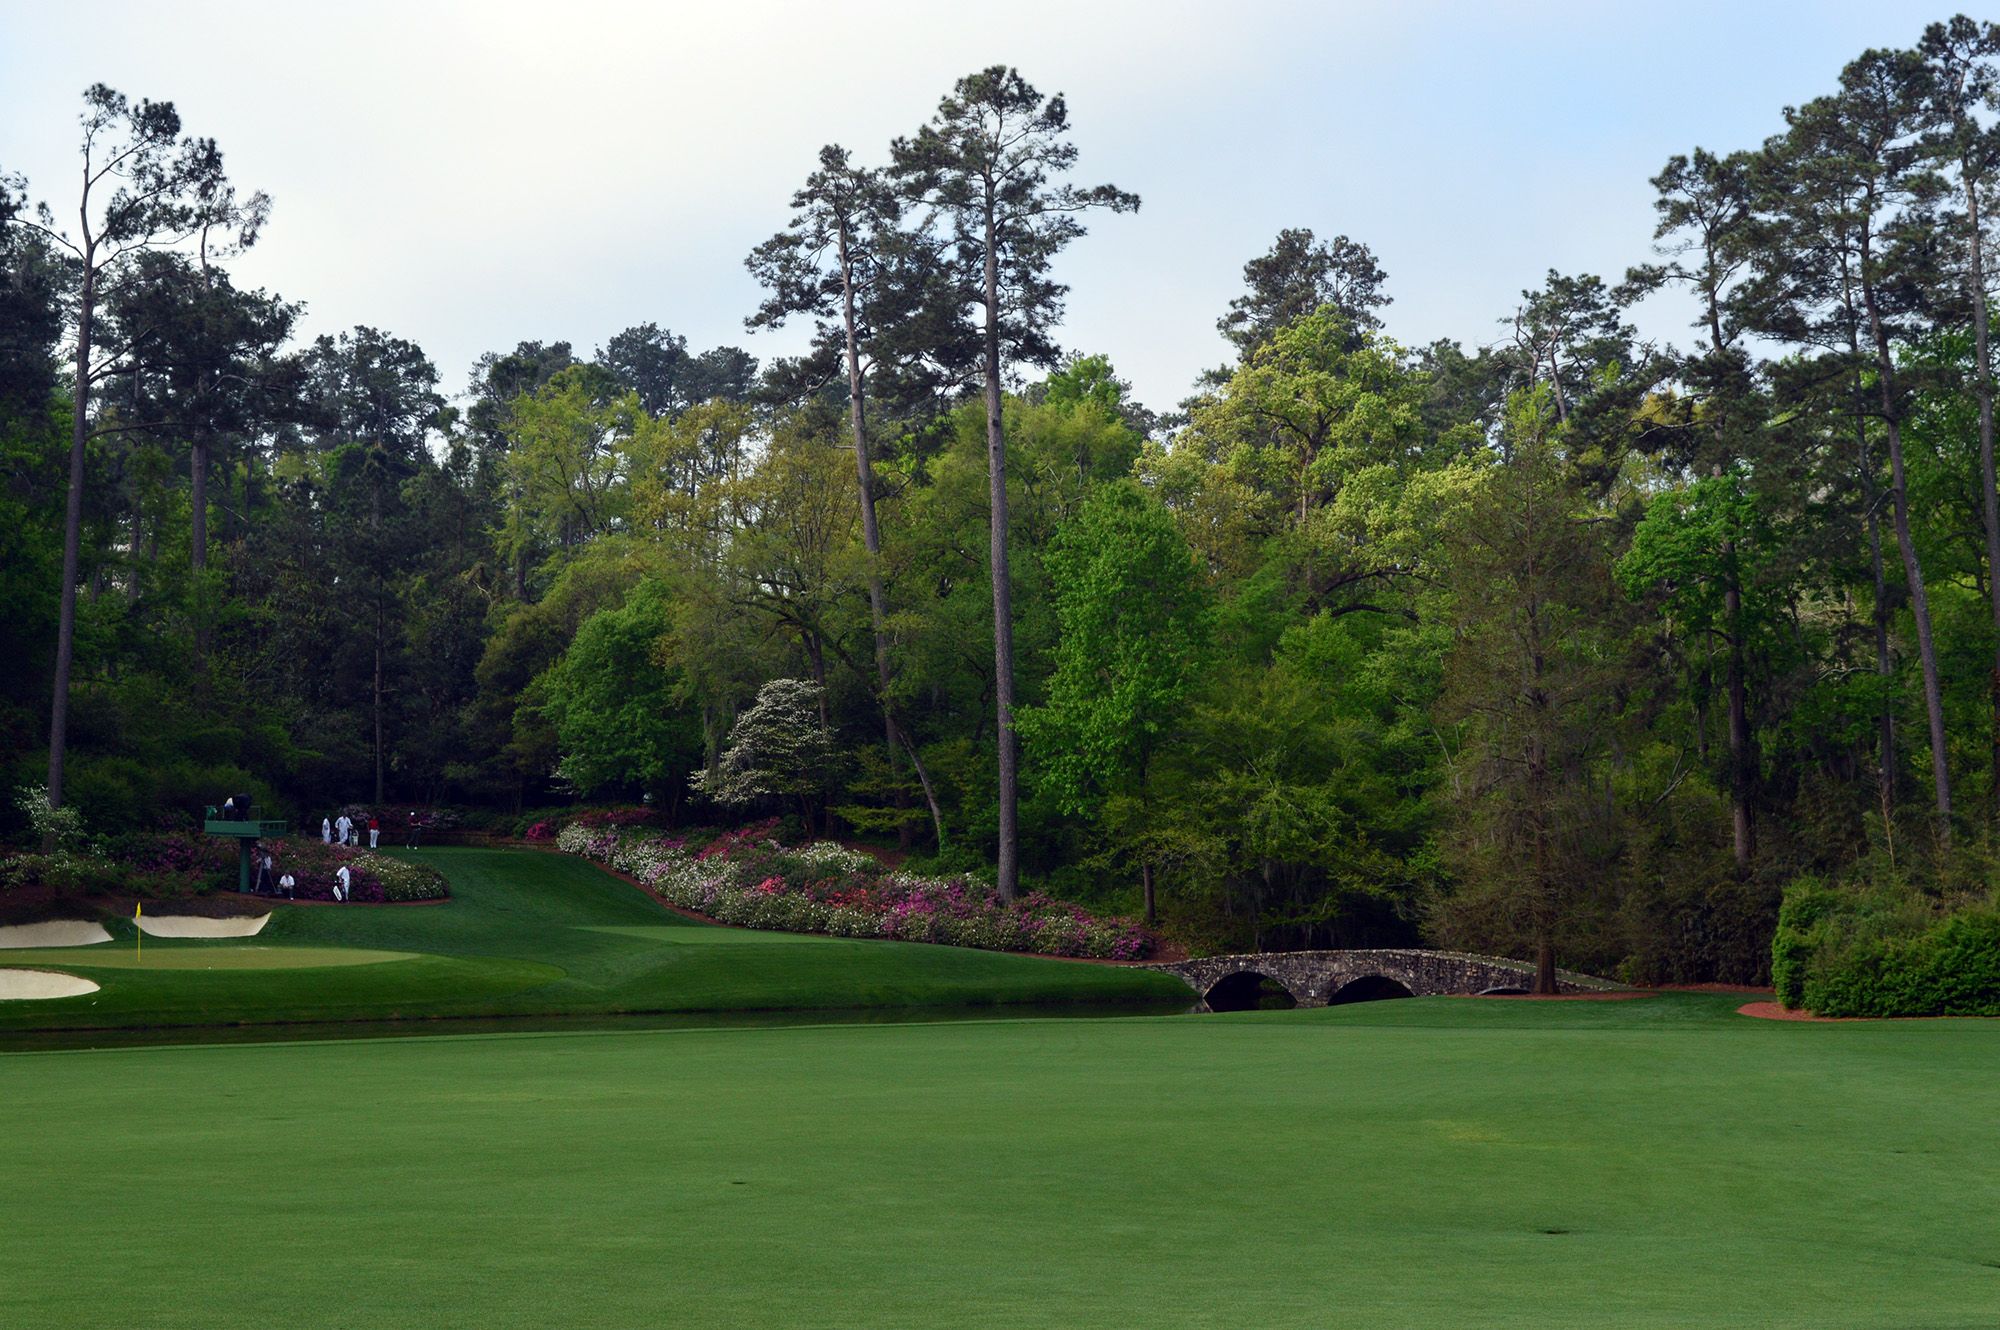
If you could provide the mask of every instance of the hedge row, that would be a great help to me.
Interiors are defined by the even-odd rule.
[[[1906,897],[1845,891],[1805,878],[1787,890],[1773,944],[1773,982],[1783,1005],[1825,1016],[2000,1016],[2000,912],[1986,904],[1939,916]]]

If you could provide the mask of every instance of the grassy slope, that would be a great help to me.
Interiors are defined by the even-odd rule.
[[[0,1256],[0,1323],[260,1328],[310,1315],[349,1326],[1011,1326],[1986,1327],[2000,1307],[2000,1164],[1990,1147],[2000,1108],[2000,1025],[1974,1022],[1819,1026],[1756,1022],[1730,1014],[1735,999],[1677,996],[1601,1005],[1433,1001],[1220,1017],[506,1036],[0,1056],[0,1177],[6,1178],[9,1240]]]
[[[167,967],[186,949],[227,947],[227,942],[146,940],[144,972],[132,968],[133,925],[126,920],[103,951],[87,948],[0,952],[0,966],[59,968],[100,982],[101,993],[53,1002],[0,1003],[0,1033],[33,1029],[381,1019],[391,1017],[565,1014],[1092,1001],[1185,994],[1185,987],[1163,975],[938,947],[719,929],[688,922],[580,858],[525,851],[448,849],[418,852],[450,877],[455,899],[437,906],[280,908],[269,926],[243,947],[356,948],[421,953],[416,959],[334,968],[199,971]]]

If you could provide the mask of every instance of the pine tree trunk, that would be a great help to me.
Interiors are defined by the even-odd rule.
[[[1878,309],[1872,285],[1863,285],[1863,296],[1873,338],[1876,360],[1876,382],[1890,455],[1892,518],[1906,576],[1911,611],[1915,621],[1929,730],[1935,794],[1935,839],[1942,849],[1951,842],[1951,792],[1939,669],[1921,564],[1911,531],[1893,352]]]
[[[1733,851],[1738,878],[1748,876],[1754,851],[1754,827],[1752,804],[1756,774],[1752,759],[1747,710],[1745,652],[1741,588],[1741,571],[1734,539],[1722,543],[1725,571],[1725,605],[1729,650],[1726,678]],[[1713,287],[1707,290],[1707,310],[1713,353],[1719,364],[1727,354],[1728,346],[1723,332],[1719,300]],[[1728,440],[1719,412],[1716,430],[1726,456]],[[1714,474],[1720,478],[1727,471],[1721,459],[1714,466]]]
[[[1951,840],[1951,799],[1947,744],[1938,662],[1922,570],[1910,527],[1899,421],[1892,418],[1886,422],[1891,461],[1892,505],[1895,530],[1908,584],[1911,609],[1916,626],[1930,740],[1935,795],[1936,839],[1941,847],[1948,847]]]
[[[382,638],[383,634],[382,615],[378,604],[374,652],[373,693],[374,771],[374,802],[379,806],[384,800],[385,783],[384,779],[383,662]]]
[[[1876,672],[1884,684],[1884,699],[1878,721],[1877,758],[1878,799],[1884,821],[1884,833],[1893,863],[1895,788],[1895,725],[1887,685],[1893,671],[1890,643],[1890,613],[1872,460],[1868,446],[1866,419],[1857,413],[1855,417],[1865,525],[1868,538],[1873,594],[1873,615],[1876,655]]]
[[[890,698],[891,676],[886,621],[886,599],[881,571],[881,538],[875,503],[873,475],[865,424],[864,385],[859,363],[857,323],[847,227],[843,219],[839,234],[839,260],[841,265],[846,359],[849,384],[849,413],[868,571],[868,589],[878,691],[882,712],[885,742],[892,767],[899,747],[906,748],[926,798],[938,847],[944,844],[942,817],[914,742],[903,742]]]
[[[126,598],[128,605],[135,605],[142,595],[141,572],[142,568],[141,551],[144,540],[144,521],[142,505],[135,503],[131,518],[130,554],[126,587]]]
[[[1754,824],[1750,805],[1755,775],[1752,763],[1751,740],[1748,721],[1740,586],[1736,577],[1733,542],[1724,548],[1731,565],[1730,580],[1725,595],[1725,611],[1730,624],[1730,651],[1727,677],[1734,861],[1739,877],[1749,874],[1754,847]]]
[[[1546,936],[1537,943],[1536,972],[1533,992],[1538,995],[1554,995],[1560,993],[1553,944]]]
[[[881,573],[881,539],[875,503],[874,484],[865,423],[864,386],[859,362],[857,325],[848,232],[844,217],[839,228],[838,256],[841,267],[846,364],[849,390],[849,424],[855,459],[859,502],[868,570],[868,591],[878,690],[882,700],[885,745],[893,758],[897,748],[895,722],[888,705],[890,680],[884,588]]]
[[[190,545],[192,570],[198,577],[206,568],[208,543],[207,514],[208,445],[204,439],[197,439],[191,446],[190,469]]]
[[[68,490],[66,503],[62,574],[59,596],[58,635],[52,698],[47,794],[50,807],[62,807],[66,755],[68,702],[74,658],[76,596],[80,549],[81,508],[85,478],[89,373],[94,311],[95,284],[94,251],[87,247],[84,254],[75,351],[73,422]]]
[[[1970,295],[1972,306],[1975,349],[1975,388],[1979,411],[1979,437],[1982,489],[1982,514],[1986,544],[1988,593],[1995,632],[1995,653],[1990,685],[1991,699],[1989,817],[2000,822],[2000,480],[1996,480],[1993,395],[1988,299],[1983,269],[1983,235],[1976,174],[1965,170]]]
[[[190,551],[196,601],[196,616],[194,638],[194,671],[198,681],[205,673],[209,643],[208,601],[204,591],[204,574],[207,561],[208,530],[207,525],[207,487],[209,464],[208,444],[205,438],[197,438],[191,446],[190,469]]]
[[[1014,657],[1008,541],[1008,513],[1000,372],[998,270],[994,205],[990,187],[985,216],[984,295],[985,299],[984,360],[991,517],[990,522],[990,558],[994,612],[995,646],[996,737],[998,752],[998,855],[996,886],[1002,901],[1013,901],[1018,893],[1018,772],[1014,716]]]
[[[384,697],[383,667],[384,639],[386,630],[383,586],[378,563],[374,599],[373,670],[374,799],[378,806],[384,801],[385,781],[383,701]],[[380,560],[381,494],[382,476],[376,475],[371,496],[371,533],[374,539],[376,560]]]
[[[944,843],[944,831],[941,811],[931,779],[906,730],[898,725],[897,735],[910,759],[925,799],[933,825],[937,845],[941,848]]]

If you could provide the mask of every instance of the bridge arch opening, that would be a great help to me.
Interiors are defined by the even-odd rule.
[[[1281,982],[1258,971],[1245,970],[1227,975],[1212,985],[1203,998],[1212,1012],[1289,1009],[1298,1005],[1295,997]]]
[[[1329,996],[1328,1005],[1338,1005],[1351,1003],[1413,997],[1412,991],[1403,983],[1383,975],[1369,974],[1352,980],[1338,988]]]

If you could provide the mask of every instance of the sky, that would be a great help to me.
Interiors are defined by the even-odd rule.
[[[217,139],[238,187],[270,192],[276,207],[262,241],[236,264],[237,281],[306,302],[308,336],[366,323],[420,343],[456,394],[477,355],[528,340],[568,340],[585,354],[627,326],[652,321],[686,336],[692,349],[733,342],[762,357],[799,350],[805,331],[745,333],[759,294],[742,258],[788,220],[788,200],[828,141],[880,163],[892,138],[916,130],[959,76],[994,63],[1014,64],[1038,88],[1068,96],[1081,184],[1113,183],[1143,198],[1136,216],[1098,216],[1057,267],[1072,289],[1060,341],[1077,351],[1107,354],[1148,406],[1170,408],[1228,349],[1213,326],[1241,285],[1241,266],[1288,226],[1370,245],[1388,274],[1387,332],[1411,347],[1447,336],[1473,347],[1498,338],[1498,320],[1551,268],[1616,277],[1651,254],[1652,177],[1674,152],[1751,147],[1782,126],[1782,109],[1831,89],[1843,64],[1870,46],[1908,45],[1951,8],[1882,0],[1613,3],[1108,2],[920,3],[760,0],[696,3],[222,3],[215,0],[94,4],[87,39],[65,6],[0,0],[0,172],[26,173],[32,196],[73,211],[80,92],[93,81],[178,106],[188,131]],[[1635,314],[1646,336],[1680,338],[1688,308],[1657,296]]]

